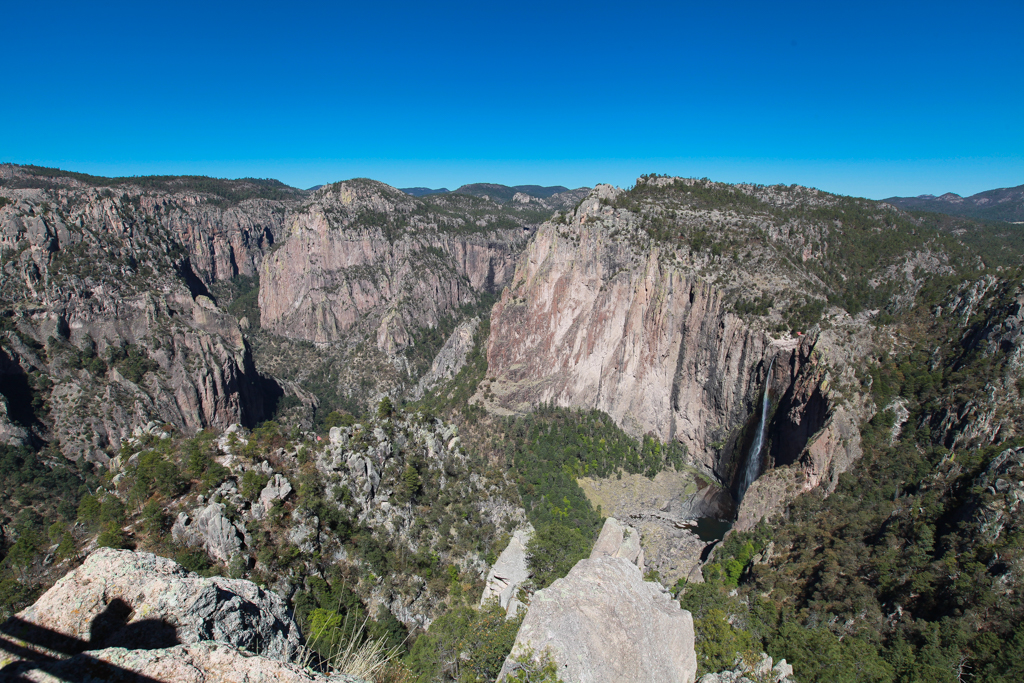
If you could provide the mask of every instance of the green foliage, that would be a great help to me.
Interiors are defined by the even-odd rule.
[[[492,602],[479,610],[468,607],[457,608],[442,615],[432,623],[430,629],[416,640],[406,661],[417,680],[425,683],[433,681],[454,681],[465,682],[494,680],[512,647],[523,616],[506,620],[504,610]],[[465,652],[467,659],[460,657]]]
[[[538,589],[546,587],[555,580],[566,575],[579,560],[588,557],[594,542],[593,533],[585,533],[577,528],[554,521],[540,525],[527,547],[528,563],[533,575],[533,580]]]
[[[371,618],[364,603],[335,568],[327,578],[309,577],[306,582],[308,590],[298,592],[294,599],[296,617],[308,637],[307,646],[326,658],[332,653],[348,645],[350,640],[355,637],[357,646],[367,639],[384,639],[388,648],[401,647],[405,644],[408,634],[404,626],[387,610],[382,608],[375,617]]]
[[[95,496],[90,494],[82,497],[78,507],[78,519],[90,523],[95,523],[99,521],[101,507],[99,499]]]
[[[242,496],[251,501],[256,500],[269,481],[270,477],[254,470],[248,470],[241,476],[240,487],[240,491]]]
[[[165,531],[169,525],[170,519],[159,502],[155,499],[150,499],[145,505],[142,512],[143,527],[148,534],[155,535],[159,534]]]
[[[378,403],[377,414],[378,419],[385,419],[391,417],[394,412],[394,408],[390,399],[388,396],[384,396]]]
[[[513,658],[512,663],[512,668],[503,680],[513,683],[565,683],[559,676],[557,664],[551,656],[549,652],[545,652],[539,657],[529,648]]]
[[[93,187],[135,186],[145,190],[153,190],[171,192],[191,192],[210,195],[209,202],[225,206],[256,198],[279,200],[292,199],[304,196],[303,192],[273,179],[246,178],[235,180],[212,178],[204,176],[159,176],[103,177],[51,168],[28,165],[20,168],[31,176],[26,179],[18,179],[4,184],[10,187],[38,187],[47,188],[55,186],[51,179],[60,178],[71,178]]]
[[[159,365],[148,357],[143,349],[135,345],[128,344],[124,347],[109,347],[107,353],[107,364],[116,367],[123,377],[136,384],[141,383],[147,373],[159,371]]]
[[[251,328],[260,328],[260,312],[258,304],[259,284],[259,275],[250,276],[244,275],[237,275],[229,280],[220,281],[211,286],[211,291],[220,306],[238,319],[247,318]]]
[[[726,613],[719,609],[712,609],[699,619],[695,619],[695,646],[698,664],[698,675],[731,669],[737,656],[752,652],[756,649],[754,637],[747,631],[736,628],[728,622]]]
[[[415,467],[410,463],[404,468],[401,480],[403,497],[407,500],[411,499],[419,493],[422,487],[422,479]]]
[[[134,484],[128,495],[128,500],[134,504],[139,504],[157,492],[166,498],[172,498],[184,492],[188,488],[176,464],[156,450],[139,453],[138,462],[133,472],[134,478]]]
[[[329,430],[334,427],[348,427],[357,423],[356,417],[347,412],[343,412],[338,410],[334,410],[327,414],[324,424],[325,429]]]
[[[482,319],[474,336],[474,348],[467,354],[466,362],[457,375],[448,382],[440,385],[430,392],[419,402],[414,407],[430,414],[444,414],[459,409],[468,422],[474,423],[482,409],[469,405],[469,399],[476,391],[481,381],[485,378],[487,370],[486,345],[490,330],[490,319]]]

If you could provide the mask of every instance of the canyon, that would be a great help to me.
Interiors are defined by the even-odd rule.
[[[545,595],[576,599],[565,586],[597,579],[671,603],[705,580],[753,586],[798,565],[799,544],[772,536],[802,511],[850,496],[849,485],[883,462],[925,452],[936,462],[885,482],[894,520],[911,513],[901,497],[939,495],[952,507],[919,538],[974,524],[1000,553],[984,560],[997,581],[1016,586],[1016,539],[1015,445],[1023,430],[1020,255],[983,253],[973,246],[1008,229],[947,223],[893,206],[797,186],[730,185],[702,179],[643,176],[628,190],[605,185],[575,190],[478,184],[449,193],[407,193],[371,179],[353,179],[302,191],[271,181],[170,177],[110,179],[8,164],[0,166],[0,438],[5,456],[70,474],[70,513],[30,493],[5,494],[1,506],[4,556],[37,539],[15,583],[41,587],[78,563],[105,534],[182,558],[202,569],[252,577],[278,593],[307,625],[345,602],[382,632],[430,634],[466,605],[484,615],[492,592],[512,617]],[[637,577],[612,561],[568,566],[547,586],[524,563],[566,528],[589,529],[607,514],[633,527]],[[624,447],[603,461],[560,432],[573,415],[592,415]],[[523,456],[541,454],[544,434],[569,458],[541,474],[520,469]],[[742,665],[705,658],[697,663],[707,675],[740,676]],[[73,507],[90,498],[121,513],[75,513]],[[917,590],[886,609],[912,609]],[[439,665],[449,674],[460,666],[456,652]],[[714,617],[694,612],[698,635]],[[876,618],[869,609],[846,625]]]

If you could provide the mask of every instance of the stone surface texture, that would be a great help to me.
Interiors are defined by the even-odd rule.
[[[92,644],[95,620],[117,600],[129,610],[121,631],[107,635],[103,642],[115,642],[131,637],[137,623],[144,620],[161,622],[173,628],[178,642],[185,645],[211,640],[279,661],[290,661],[300,646],[300,633],[283,598],[248,581],[218,577],[202,578],[189,572],[171,560],[147,553],[101,548],[92,553],[81,566],[62,578],[35,603],[17,615],[17,619]]]
[[[422,202],[380,182],[359,179],[326,186],[315,192],[310,203],[289,220],[282,245],[262,262],[259,301],[262,325],[270,331],[288,338],[323,343],[337,341],[350,332],[363,336],[385,353],[393,354],[411,345],[416,328],[435,326],[462,306],[473,303],[485,292],[497,293],[512,276],[519,251],[528,234],[519,228],[486,229],[473,223],[460,231],[443,232],[444,217],[424,210]]]
[[[637,214],[614,205],[622,190],[598,185],[567,220],[543,223],[519,260],[514,276],[493,310],[487,353],[492,398],[477,394],[477,400],[495,411],[526,412],[539,402],[602,410],[633,436],[652,434],[664,441],[673,439],[685,445],[694,465],[732,490],[745,454],[744,441],[766,382],[779,409],[773,413],[770,433],[774,450],[763,455],[795,485],[783,490],[783,498],[822,484],[829,488],[860,454],[859,435],[846,428],[858,420],[863,406],[834,398],[825,365],[846,371],[845,361],[854,344],[846,330],[777,339],[733,313],[725,290],[704,276],[710,265],[700,256],[679,254],[672,245],[648,239]],[[790,286],[772,281],[772,271],[761,272],[735,275],[744,296],[762,286]],[[751,507],[739,526],[765,511]],[[848,324],[858,330],[865,326],[854,320]],[[774,358],[772,377],[767,377],[768,366]]]
[[[35,683],[57,683],[65,681],[104,682],[124,680],[139,682],[142,675],[155,682],[170,683],[366,683],[361,679],[345,675],[327,675],[304,669],[296,664],[256,656],[216,642],[203,641],[198,643],[151,650],[129,650],[121,647],[107,648],[76,655],[66,660],[42,665],[25,663],[13,665],[10,670],[0,673],[0,681],[31,681]]]
[[[557,665],[561,679],[575,683],[617,683],[623,681],[644,681],[648,683],[693,683],[696,672],[693,624],[691,614],[681,609],[658,583],[644,582],[636,565],[621,557],[598,557],[580,561],[566,576],[534,595],[509,657],[504,664],[499,680],[514,670],[516,657],[549,653]]]
[[[608,557],[616,557],[625,559],[633,564],[643,571],[645,566],[644,552],[641,546],[641,537],[639,531],[633,527],[623,523],[612,517],[608,517],[591,553],[591,558]]]
[[[497,598],[502,609],[508,609],[511,601],[515,598],[517,590],[530,576],[527,560],[527,545],[535,533],[531,524],[524,528],[516,530],[509,542],[487,574],[485,585],[479,605],[483,605],[489,600]]]

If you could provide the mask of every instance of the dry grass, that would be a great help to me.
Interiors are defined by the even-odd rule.
[[[374,683],[409,683],[412,679],[411,673],[399,659],[402,648],[402,644],[387,648],[386,638],[372,639],[363,639],[367,618],[358,626],[353,622],[347,637],[337,643],[328,655],[319,654],[312,649],[313,645],[322,640],[328,635],[323,628],[313,634],[308,646],[304,648],[299,661],[302,666],[309,667],[316,662],[319,668],[335,673],[347,674]]]

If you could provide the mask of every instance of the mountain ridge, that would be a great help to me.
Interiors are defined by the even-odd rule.
[[[1024,184],[1013,187],[999,188],[981,192],[965,197],[950,192],[937,196],[927,194],[914,197],[892,197],[881,200],[907,210],[928,211],[989,221],[1024,222]]]

